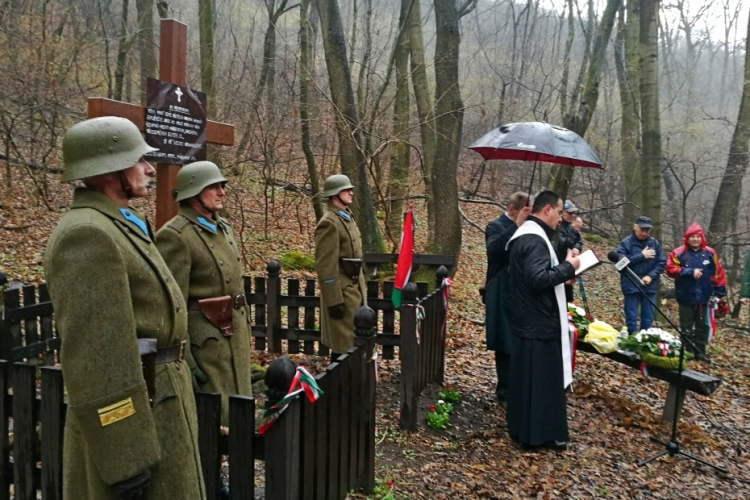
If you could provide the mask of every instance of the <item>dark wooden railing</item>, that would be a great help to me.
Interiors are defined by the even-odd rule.
[[[374,312],[363,307],[362,314],[358,314],[357,344],[315,378],[324,393],[314,404],[297,397],[263,437],[255,432],[255,401],[253,397],[229,396],[229,434],[221,432],[221,397],[215,393],[196,393],[201,461],[208,500],[218,500],[222,457],[229,456],[229,492],[231,500],[255,500],[255,460],[265,460],[265,490],[263,496],[266,500],[318,499],[343,500],[351,489],[360,488],[368,495],[374,487],[375,406],[376,381],[373,362]],[[0,500],[37,500],[39,493],[44,500],[62,500],[62,453],[66,405],[62,371],[57,367],[40,367],[25,363],[13,363],[11,370],[7,361],[0,361],[0,408]],[[41,374],[40,391],[36,382],[39,370]],[[10,376],[13,381],[13,392],[8,392]]]

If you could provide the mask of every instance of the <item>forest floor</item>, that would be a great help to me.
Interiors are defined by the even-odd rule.
[[[379,371],[376,475],[380,492],[369,499],[394,499],[617,498],[741,499],[750,497],[750,422],[748,415],[750,392],[750,346],[745,312],[739,319],[721,320],[716,338],[707,348],[713,364],[693,363],[692,368],[720,377],[723,383],[715,394],[707,398],[688,392],[679,429],[679,441],[690,452],[710,462],[726,466],[726,475],[684,457],[662,458],[641,468],[634,463],[664,450],[649,437],[669,438],[670,426],[660,421],[668,384],[643,376],[637,371],[593,354],[578,353],[573,393],[568,396],[568,419],[572,443],[565,452],[523,450],[511,442],[506,432],[504,411],[494,398],[495,377],[493,355],[484,348],[483,308],[477,292],[485,276],[484,238],[480,232],[465,223],[460,267],[451,290],[445,381],[462,395],[447,430],[432,430],[424,422],[430,404],[436,403],[439,387],[431,387],[420,396],[420,419],[417,433],[399,431],[399,360],[381,361]],[[304,197],[279,189],[266,220],[261,185],[248,185],[246,190],[230,192],[227,202],[231,221],[240,234],[248,274],[263,273],[266,261],[290,250],[312,253],[313,216]],[[0,270],[15,280],[28,283],[42,281],[41,261],[47,238],[70,200],[70,188],[51,182],[49,203],[0,201]],[[593,315],[619,329],[622,324],[619,278],[613,269],[601,265],[584,278]],[[481,227],[499,214],[499,206],[461,204],[466,215]],[[13,199],[35,200],[27,184],[14,186]],[[417,251],[424,250],[425,226],[417,226]],[[604,243],[592,246],[603,257],[611,247]],[[147,212],[152,212],[152,199],[140,203]],[[285,271],[283,276],[304,276],[310,273]],[[667,311],[676,319],[675,304],[666,304]],[[423,218],[422,205],[415,202],[418,218]],[[352,493],[349,498],[365,498]]]

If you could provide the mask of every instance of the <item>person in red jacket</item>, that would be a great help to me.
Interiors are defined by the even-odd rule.
[[[726,295],[724,271],[714,250],[707,246],[703,230],[696,222],[688,227],[683,236],[684,244],[671,252],[667,259],[667,274],[675,280],[675,296],[679,306],[679,314],[680,328],[691,337],[698,351],[704,355],[709,333],[708,316],[709,301],[712,295],[722,297]],[[688,344],[687,349],[693,349]]]

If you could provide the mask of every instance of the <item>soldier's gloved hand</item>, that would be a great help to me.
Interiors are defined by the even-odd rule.
[[[114,484],[113,487],[116,499],[119,500],[138,500],[145,499],[146,492],[151,479],[151,475],[149,470],[145,470],[137,475]]]
[[[334,319],[343,319],[345,312],[345,308],[344,304],[339,304],[332,306],[328,307],[328,312],[330,317]]]
[[[200,384],[206,383],[208,379],[204,372],[196,365],[194,368],[191,368],[191,373],[192,383],[194,391],[200,391]]]

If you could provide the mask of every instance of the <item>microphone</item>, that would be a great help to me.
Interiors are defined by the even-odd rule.
[[[613,250],[608,253],[607,257],[609,261],[615,263],[615,267],[621,274],[625,273],[636,283],[638,283],[642,287],[646,286],[640,278],[631,270],[629,266],[630,260],[626,257],[621,257],[617,252]]]

